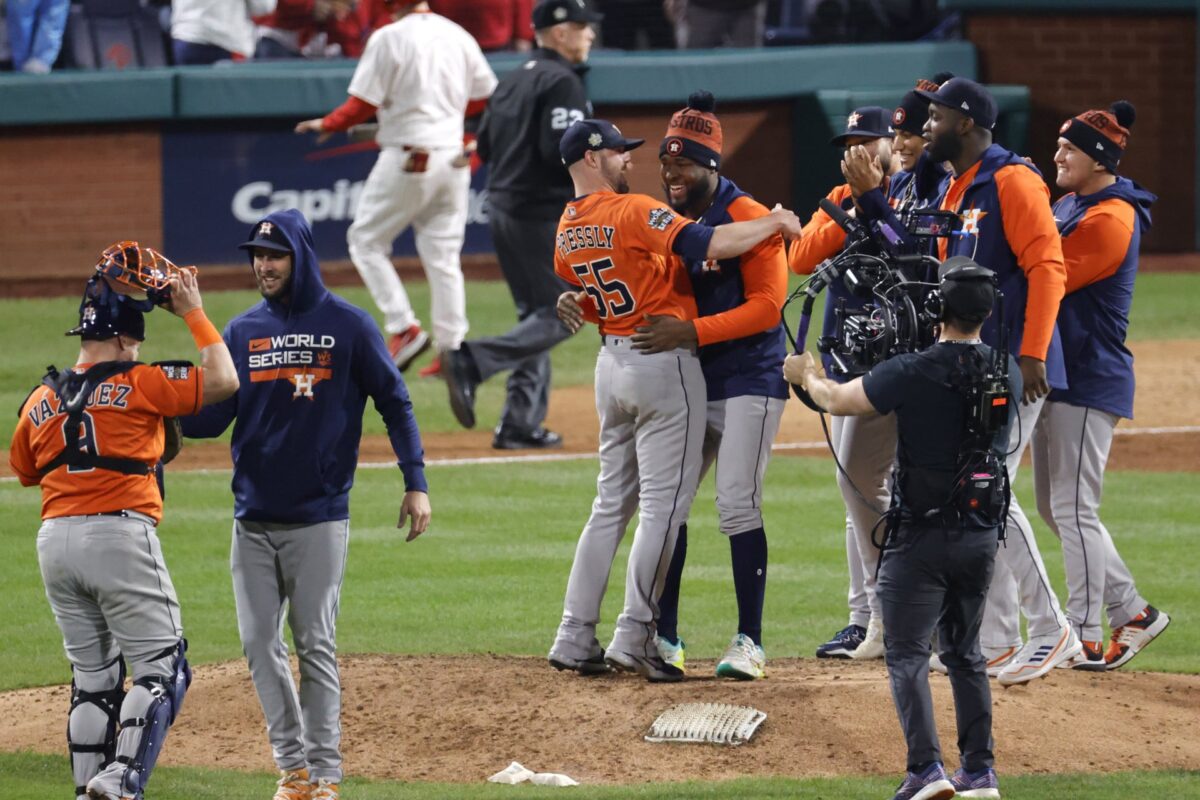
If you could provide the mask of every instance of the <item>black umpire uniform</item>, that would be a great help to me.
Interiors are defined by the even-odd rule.
[[[553,49],[537,48],[528,61],[502,78],[490,99],[478,132],[478,152],[488,165],[488,221],[502,271],[514,299],[519,323],[503,335],[465,341],[460,350],[443,354],[443,373],[449,388],[452,407],[460,424],[473,428],[475,386],[496,373],[510,370],[506,400],[493,442],[498,449],[560,446],[562,437],[541,427],[547,413],[551,374],[549,349],[571,335],[559,320],[554,307],[560,294],[570,288],[553,273],[553,250],[558,222],[565,204],[573,195],[573,184],[559,154],[558,143],[569,124],[591,116],[592,108],[585,91],[582,65],[573,65]],[[533,9],[533,25],[538,30],[566,22],[591,24],[602,18],[577,0],[544,0]]]
[[[893,697],[908,746],[908,771],[920,774],[942,761],[928,682],[931,633],[937,629],[940,657],[947,667],[954,694],[962,766],[967,773],[980,773],[993,768],[991,728],[992,708],[985,661],[979,647],[979,630],[1007,504],[1008,489],[1003,470],[1012,416],[990,434],[971,435],[965,421],[974,402],[966,392],[968,384],[979,384],[994,355],[991,348],[975,340],[943,340],[922,352],[897,356],[875,367],[862,379],[866,396],[880,414],[896,412],[898,431],[897,462],[888,538],[883,549],[877,584],[882,603],[887,650],[886,658]],[[961,257],[942,264],[942,308],[956,315],[986,316],[996,295],[988,271]],[[1008,397],[995,403],[1006,406],[1022,396],[1021,373],[1015,361],[1008,355]],[[963,455],[974,451],[993,455],[991,469]]]

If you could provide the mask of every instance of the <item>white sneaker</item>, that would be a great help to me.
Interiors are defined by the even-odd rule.
[[[684,641],[680,638],[677,642],[673,642],[661,636],[655,636],[655,643],[661,658],[668,664],[686,673],[685,664],[686,654]]]
[[[884,631],[882,621],[872,616],[868,624],[865,636],[861,644],[851,653],[850,658],[857,660],[866,660],[882,658],[885,654]]]
[[[1030,638],[1011,661],[1000,671],[997,677],[1000,684],[1006,686],[1024,683],[1045,675],[1057,665],[1074,657],[1082,651],[1082,643],[1069,626],[1049,634]]]
[[[740,633],[735,635],[725,653],[716,668],[716,676],[741,680],[755,680],[765,676],[765,653],[762,647],[754,643],[753,639]]]
[[[983,647],[982,652],[987,662],[987,673],[989,677],[996,677],[1003,668],[1012,661],[1018,652],[1019,648],[1014,646],[1005,648],[995,648]],[[941,660],[937,653],[933,653],[930,658],[930,670],[942,674],[948,674],[948,669]]]

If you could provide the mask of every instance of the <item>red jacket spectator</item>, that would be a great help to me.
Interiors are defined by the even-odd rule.
[[[355,58],[362,54],[367,39],[373,27],[370,23],[372,17],[364,13],[374,6],[382,7],[382,0],[364,0],[356,6],[355,0],[278,0],[274,13],[254,18],[256,23],[267,31],[260,31],[260,36],[278,44],[279,48],[265,50],[260,46],[257,57],[289,55],[300,56],[312,38],[321,33],[326,35],[327,45],[340,45],[341,56]]]
[[[431,9],[457,23],[474,36],[483,51],[516,49],[529,50],[532,43],[533,33],[531,22],[532,0],[430,0]]]

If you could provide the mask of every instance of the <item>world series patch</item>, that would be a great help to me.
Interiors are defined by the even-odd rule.
[[[661,231],[665,230],[675,218],[675,214],[668,209],[660,207],[650,210],[648,218],[648,225],[653,229]]]

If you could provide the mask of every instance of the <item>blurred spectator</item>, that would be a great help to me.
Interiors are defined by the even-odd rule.
[[[275,10],[277,0],[174,0],[171,33],[176,64],[208,64],[235,57],[250,58],[255,50],[255,29],[251,17],[270,14]]]
[[[8,36],[14,70],[37,74],[47,74],[59,55],[70,4],[68,0],[7,0],[6,9]]]
[[[362,54],[369,28],[356,8],[356,0],[278,0],[275,11],[271,14],[256,18],[258,39],[254,55],[257,59],[276,58],[296,58],[357,57]]]
[[[602,42],[605,47],[627,50],[646,49],[674,49],[676,45],[673,28],[665,13],[663,0],[602,0],[597,4],[606,17],[601,25]]]
[[[430,0],[430,6],[433,11],[452,20],[472,34],[484,52],[510,50],[527,52],[532,48],[533,32],[530,23],[532,0]]]
[[[761,47],[763,43],[767,5],[766,0],[665,0],[664,8],[675,24],[677,42],[680,48],[705,49],[720,47]]]

